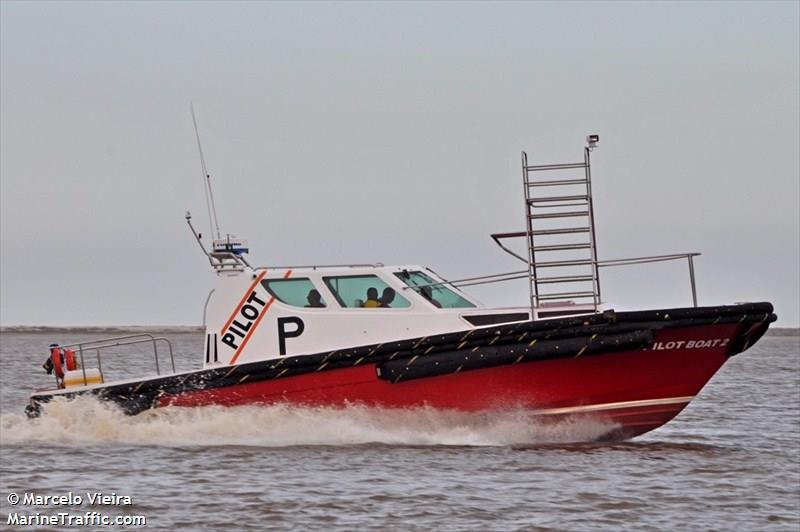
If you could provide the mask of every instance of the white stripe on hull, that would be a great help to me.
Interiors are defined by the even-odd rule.
[[[555,408],[539,410],[534,411],[536,414],[547,415],[579,413],[601,411],[622,409],[651,406],[678,404],[688,404],[695,396],[685,396],[683,397],[676,397],[646,400],[631,401],[608,403],[569,407]]]

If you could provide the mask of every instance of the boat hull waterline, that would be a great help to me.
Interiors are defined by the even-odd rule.
[[[76,390],[49,391],[32,395],[28,413],[35,416],[51,398],[91,394],[120,405],[130,415],[155,407],[182,406],[270,404],[281,403],[306,406],[344,407],[355,404],[383,408],[429,408],[465,411],[507,411],[514,408],[530,411],[545,421],[586,418],[610,424],[605,439],[631,438],[657,428],[678,415],[729,358],[753,345],[776,318],[770,303],[753,303],[736,305],[603,314],[502,325],[309,355],[303,355]]]

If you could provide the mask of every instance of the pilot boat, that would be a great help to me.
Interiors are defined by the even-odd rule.
[[[525,230],[491,235],[498,245],[526,265],[516,271],[449,281],[426,266],[365,264],[256,267],[249,264],[247,241],[229,236],[220,238],[210,181],[197,137],[211,220],[217,228],[217,238],[207,250],[187,213],[187,223],[218,278],[206,301],[201,369],[177,373],[169,340],[151,335],[131,335],[65,345],[52,344],[45,367],[56,374],[56,388],[33,392],[27,412],[34,417],[53,399],[89,395],[118,404],[125,412],[133,415],[152,408],[276,404],[335,407],[358,405],[387,409],[427,408],[490,413],[520,409],[544,421],[587,418],[607,424],[603,439],[628,439],[663,425],[683,410],[728,359],[752,346],[776,319],[771,303],[743,303],[721,306],[698,306],[693,262],[698,252],[607,261],[597,259],[590,156],[600,137],[589,135],[581,162],[531,165],[522,153]],[[693,304],[682,307],[619,312],[601,298],[600,273],[605,267],[677,260],[687,262]],[[138,344],[153,346],[156,374],[131,379],[107,380],[102,361],[107,350]],[[525,279],[530,304],[519,308],[486,308],[464,291],[465,286]],[[522,251],[513,250],[513,238],[522,243]],[[165,350],[171,361],[164,367]]]

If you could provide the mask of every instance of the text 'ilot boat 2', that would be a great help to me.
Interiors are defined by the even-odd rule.
[[[167,406],[276,404],[335,407],[358,405],[388,409],[429,408],[486,413],[523,409],[544,420],[590,418],[609,423],[605,439],[626,439],[660,427],[684,409],[728,358],[751,347],[776,319],[771,303],[749,303],[708,307],[697,306],[692,253],[610,260],[598,260],[594,220],[590,157],[599,136],[589,135],[581,163],[530,165],[522,153],[525,230],[491,235],[498,245],[526,265],[518,271],[450,281],[424,266],[366,264],[254,267],[246,260],[247,242],[219,232],[208,173],[200,150],[204,181],[215,238],[209,251],[186,213],[187,222],[218,278],[205,304],[203,369],[176,373],[169,340],[151,335],[132,335],[51,347],[45,367],[56,376],[57,388],[33,392],[27,412],[34,417],[54,398],[90,394],[115,403],[130,414]],[[693,306],[619,312],[601,298],[600,272],[603,268],[675,260],[687,261]],[[106,377],[104,353],[139,344],[153,348],[155,374],[140,378],[115,380]],[[527,279],[530,304],[520,308],[486,308],[462,290],[469,285]],[[513,251],[511,239],[519,239],[521,252]]]

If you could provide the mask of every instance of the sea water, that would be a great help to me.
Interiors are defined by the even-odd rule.
[[[85,523],[39,525],[50,529],[110,529],[88,519],[145,516],[146,526],[130,525],[124,529],[193,530],[250,529],[254,530],[323,529],[360,530],[800,530],[800,336],[767,336],[749,351],[731,359],[684,412],[666,426],[630,441],[619,443],[581,443],[605,432],[609,427],[597,422],[569,421],[556,425],[540,425],[525,411],[501,415],[463,414],[426,409],[408,412],[373,410],[355,406],[346,409],[298,408],[283,405],[157,409],[129,418],[112,406],[88,398],[52,403],[41,417],[30,421],[22,414],[31,390],[54,384],[41,367],[51,341],[63,343],[104,335],[71,330],[57,334],[7,332],[0,335],[0,526],[6,529],[9,518],[69,514]],[[152,351],[139,346],[102,359],[104,372],[123,378],[153,370]],[[173,343],[178,371],[199,367],[203,336],[197,332],[162,331]],[[37,504],[24,496],[72,497],[69,504]],[[162,348],[162,369],[168,359]],[[9,528],[31,529],[19,523]]]

